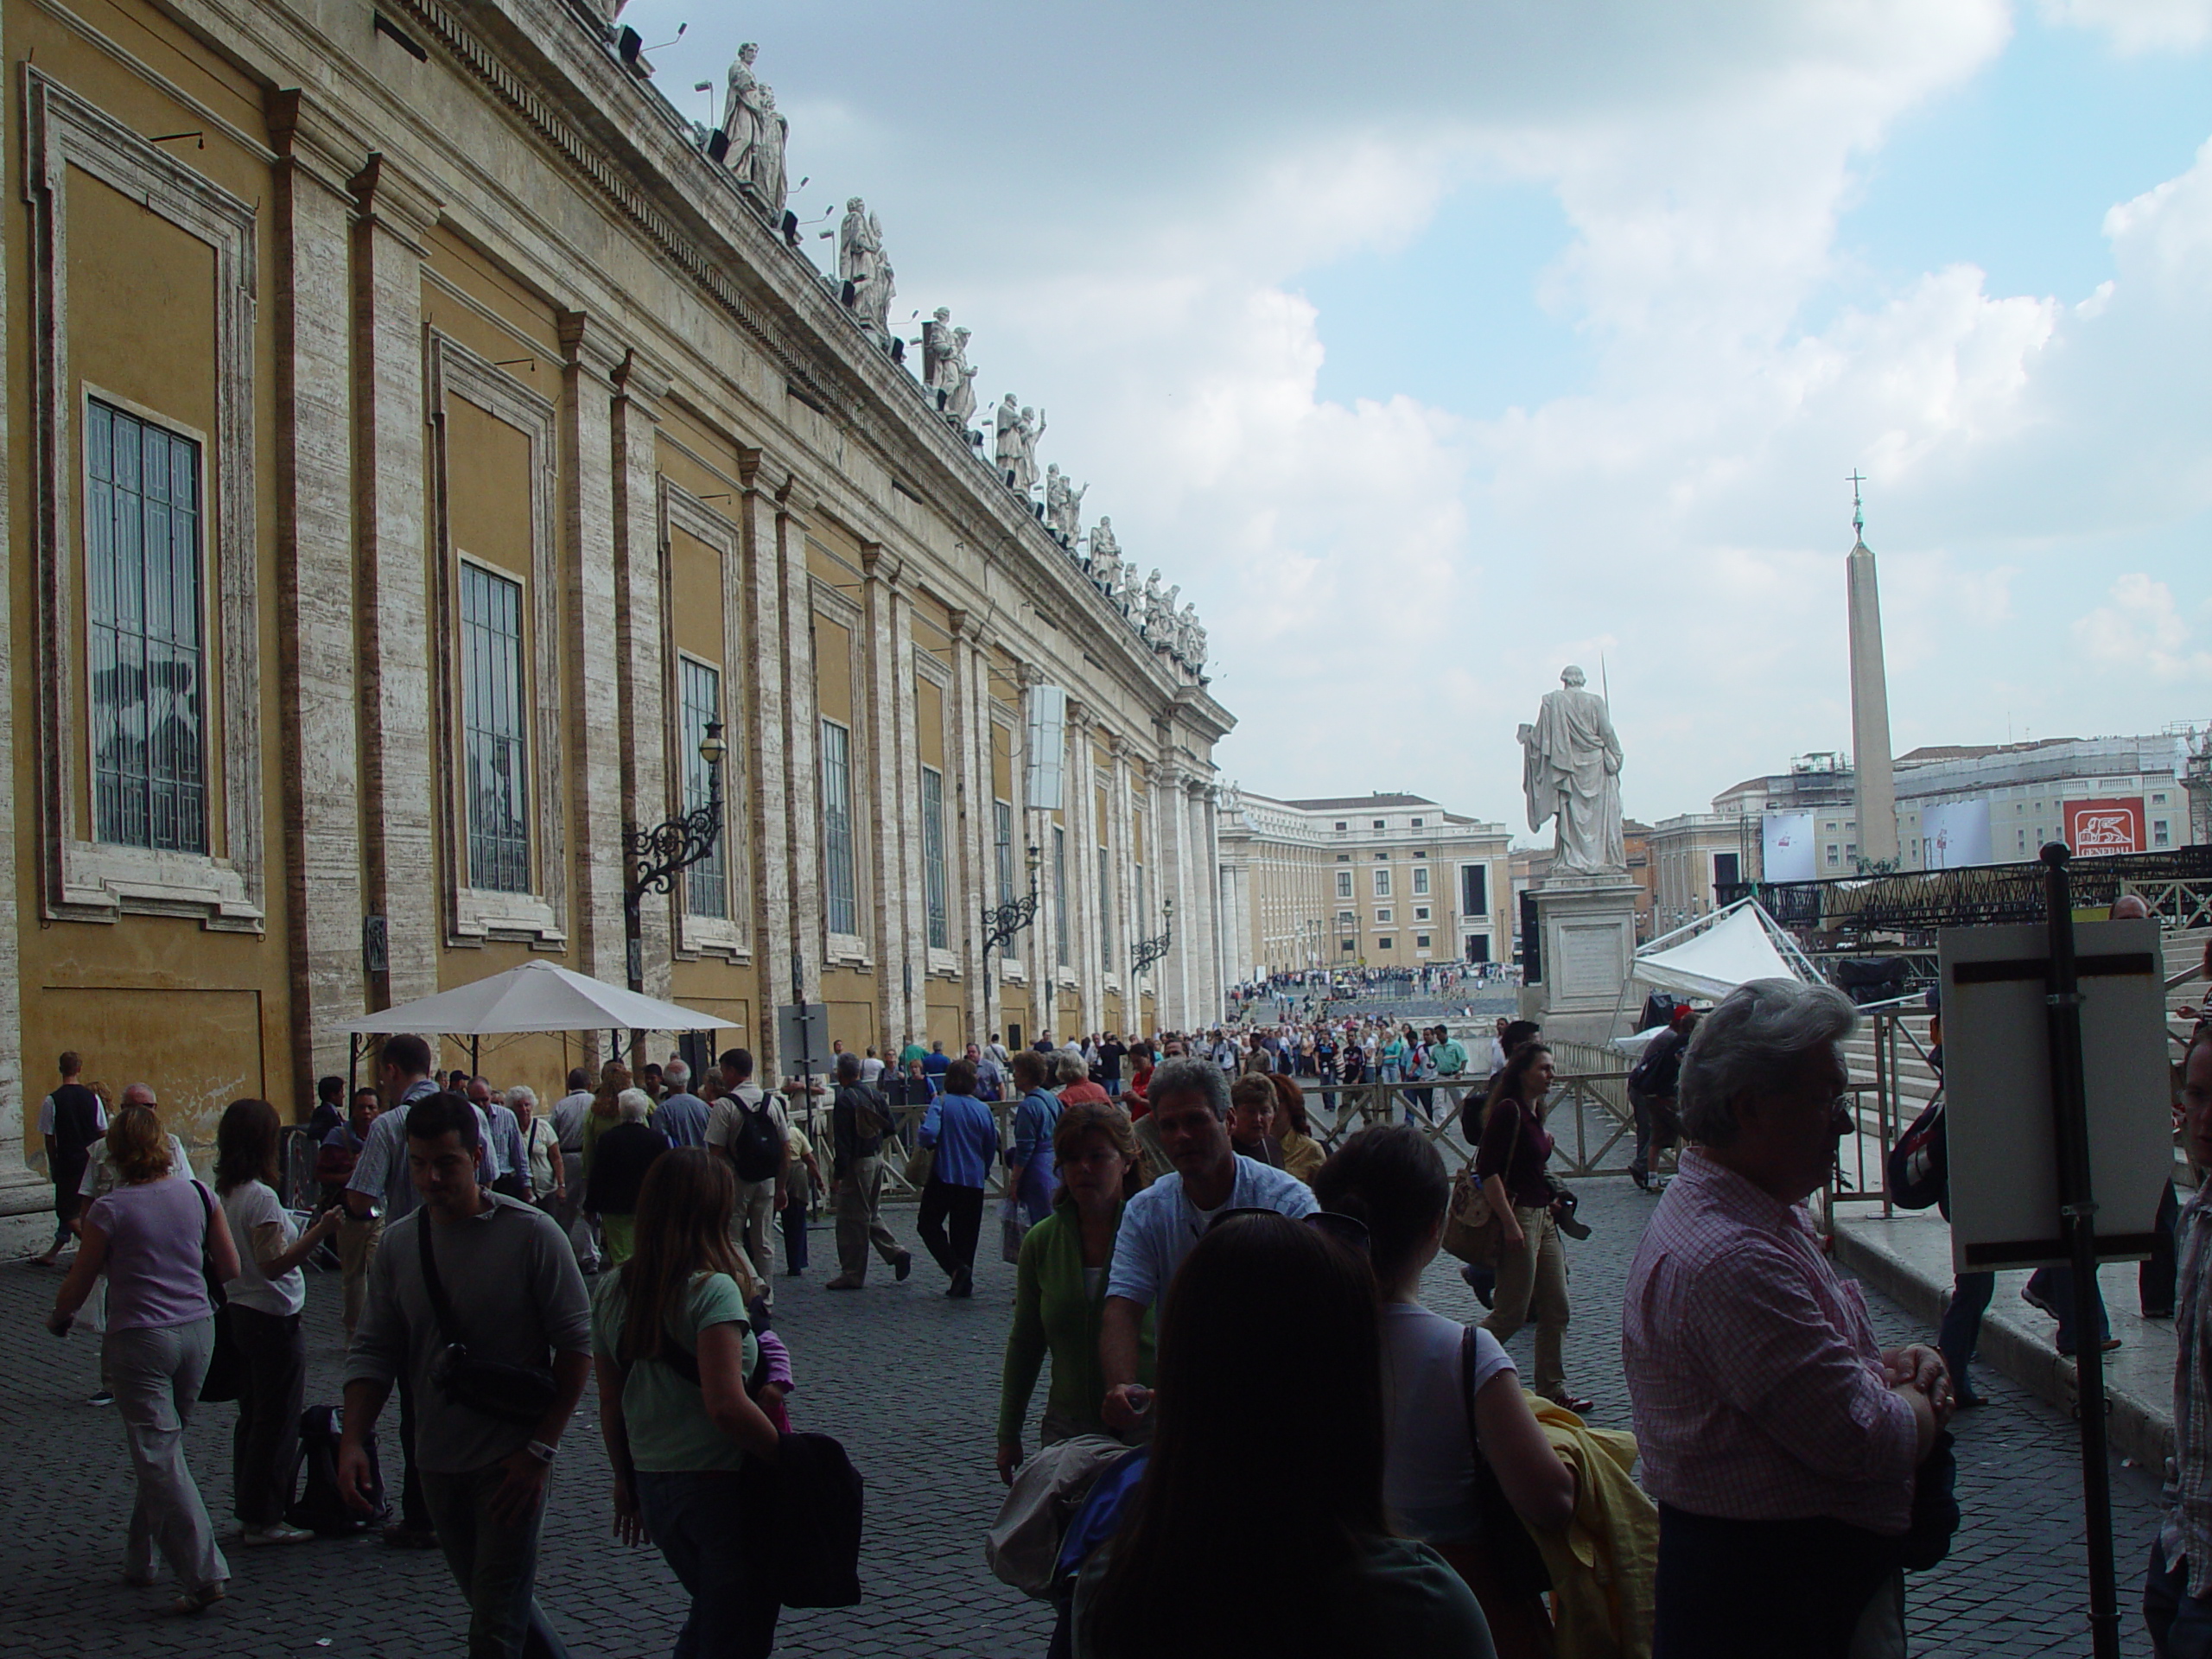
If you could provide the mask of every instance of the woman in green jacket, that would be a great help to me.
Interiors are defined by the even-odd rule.
[[[1053,1368],[1039,1440],[1049,1445],[1079,1433],[1109,1433],[1100,1415],[1106,1385],[1099,1357],[1100,1325],[1114,1246],[1125,1199],[1145,1182],[1131,1120],[1119,1106],[1082,1103],[1063,1109],[1053,1135],[1053,1153],[1061,1182],[1051,1214],[1029,1230],[1020,1250],[1015,1308],[1003,1367],[996,1463],[1002,1479],[1009,1484],[1022,1458],[1022,1430],[1040,1368],[1048,1351]],[[1154,1337],[1149,1312],[1141,1332],[1139,1381],[1150,1384]]]

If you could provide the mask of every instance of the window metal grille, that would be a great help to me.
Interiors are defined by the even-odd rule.
[[[512,892],[531,891],[522,608],[522,584],[466,561],[461,566],[463,759],[470,886],[478,889]]]

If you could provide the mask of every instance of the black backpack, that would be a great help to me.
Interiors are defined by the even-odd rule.
[[[298,1460],[307,1472],[304,1489],[285,1511],[287,1522],[327,1537],[354,1535],[380,1522],[387,1507],[373,1431],[365,1439],[371,1478],[372,1510],[365,1513],[353,1508],[343,1497],[337,1476],[337,1459],[342,1428],[342,1412],[338,1407],[320,1406],[305,1409],[300,1421]]]
[[[1675,1031],[1669,1030],[1652,1039],[1641,1059],[1631,1071],[1627,1081],[1630,1088],[1642,1094],[1664,1099],[1676,1094],[1682,1054],[1686,1046]]]
[[[741,1100],[737,1101],[738,1120],[728,1149],[738,1179],[750,1183],[775,1179],[782,1166],[782,1141],[765,1101],[755,1107]]]
[[[747,1459],[741,1473],[743,1520],[753,1559],[768,1562],[766,1580],[785,1608],[825,1608],[858,1605],[861,1599],[859,1565],[863,1524],[862,1479],[837,1440],[818,1433],[782,1434],[775,1465]]]

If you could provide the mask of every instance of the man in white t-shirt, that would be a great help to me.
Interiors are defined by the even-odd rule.
[[[1107,1388],[1103,1415],[1113,1429],[1131,1428],[1141,1417],[1145,1393],[1136,1384],[1140,1330],[1144,1313],[1162,1300],[1178,1268],[1217,1215],[1234,1209],[1268,1209],[1295,1219],[1319,1208],[1311,1190],[1296,1178],[1234,1152],[1226,1127],[1230,1090],[1223,1071],[1208,1058],[1179,1057],[1160,1062],[1149,1082],[1150,1114],[1173,1170],[1128,1201],[1120,1223],[1103,1313],[1100,1351]]]
[[[773,1262],[769,1229],[779,1185],[790,1160],[788,1112],[781,1096],[766,1095],[753,1079],[754,1059],[749,1050],[734,1047],[722,1053],[719,1064],[725,1092],[711,1107],[705,1133],[705,1144],[728,1155],[736,1178],[736,1202],[732,1222],[734,1240],[753,1264],[766,1298],[772,1307]],[[751,1122],[762,1120],[773,1134],[772,1149],[748,1132]]]

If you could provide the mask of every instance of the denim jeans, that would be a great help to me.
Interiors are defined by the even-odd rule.
[[[749,1659],[771,1653],[780,1606],[773,1588],[764,1582],[757,1530],[743,1525],[740,1475],[734,1471],[638,1472],[636,1478],[639,1503],[652,1539],[691,1599],[690,1612],[674,1649],[675,1659]]]
[[[543,1501],[519,1523],[493,1519],[489,1505],[506,1475],[503,1465],[496,1463],[461,1473],[418,1471],[423,1494],[446,1560],[471,1609],[467,1650],[469,1659],[568,1659],[567,1650],[548,1624],[533,1595],[539,1530],[545,1505]]]
[[[2154,1541],[2144,1587],[2144,1617],[2158,1659],[2212,1659],[2212,1602],[2187,1595],[2188,1566],[2186,1560],[2169,1567],[2161,1541]]]
[[[1982,1318],[1993,1297],[1994,1273],[1963,1273],[1955,1276],[1953,1294],[1941,1325],[1937,1346],[1948,1365],[1955,1391],[1961,1399],[1973,1397],[1968,1369],[1976,1347]]]

